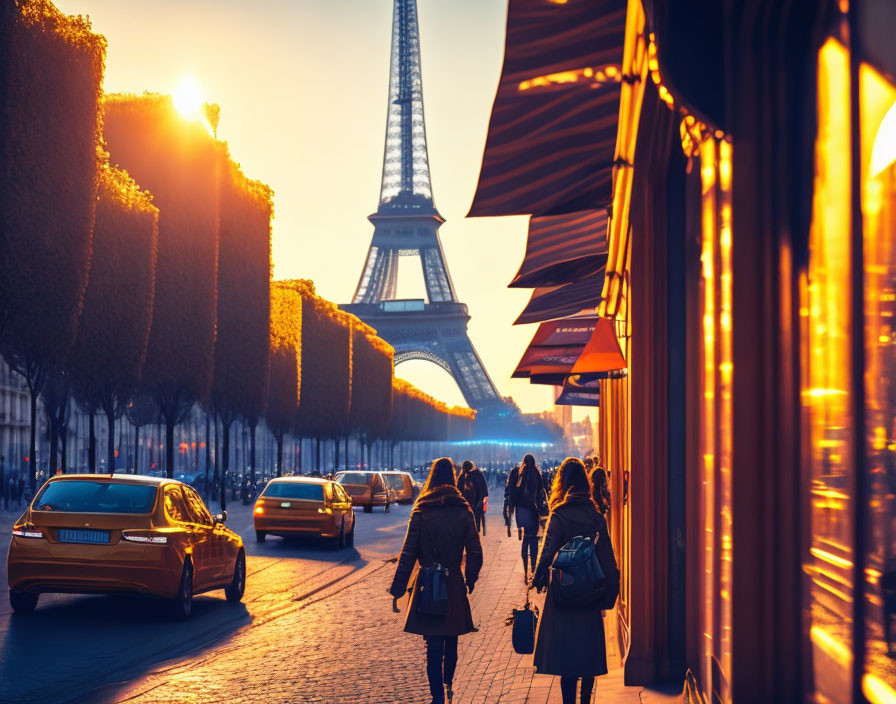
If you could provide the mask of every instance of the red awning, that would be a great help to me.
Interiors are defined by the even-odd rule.
[[[591,337],[571,371],[575,374],[589,374],[624,369],[627,365],[613,328],[613,324],[608,318],[600,318],[597,322]]]
[[[549,3],[542,0],[509,0],[504,65],[491,117],[478,187],[468,216],[487,216],[529,214],[560,214],[581,210],[605,208],[611,202],[611,180],[617,130],[626,11],[626,0],[568,0],[562,3]]]
[[[591,337],[595,326],[598,321],[596,315],[548,322],[541,324],[512,375],[512,378],[529,378],[533,375],[568,375],[584,349],[587,342]]]
[[[525,259],[509,287],[527,288],[546,287],[567,284],[605,268],[608,251],[607,232],[607,212],[603,210],[590,210],[555,216],[531,217]]]
[[[575,282],[563,286],[540,288],[535,289],[529,302],[514,324],[524,324],[544,321],[568,316],[585,311],[593,311],[600,303],[604,277],[604,268]]]

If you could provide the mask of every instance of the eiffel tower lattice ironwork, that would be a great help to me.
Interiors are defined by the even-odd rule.
[[[468,336],[467,325],[470,318],[466,305],[458,301],[447,267],[438,232],[444,220],[435,208],[430,177],[424,119],[418,23],[416,0],[394,0],[388,112],[380,200],[377,212],[368,217],[374,226],[374,233],[365,264],[352,303],[343,307],[375,328],[382,337],[395,347],[395,363],[418,359],[434,362],[453,376],[469,406],[480,410],[498,408],[503,402]],[[427,299],[396,299],[399,258],[403,256],[416,256],[421,261]]]

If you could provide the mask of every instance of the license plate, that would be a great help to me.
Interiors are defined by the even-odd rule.
[[[291,507],[291,502],[281,502],[280,507],[283,508],[287,508]]]
[[[110,540],[110,535],[109,531],[85,529],[59,529],[58,534],[58,542],[68,543],[108,544]]]

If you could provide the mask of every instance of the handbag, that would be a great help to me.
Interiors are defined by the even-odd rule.
[[[417,583],[418,592],[416,603],[417,611],[422,614],[432,616],[447,616],[449,612],[449,603],[447,587],[448,568],[441,565],[436,543],[429,531],[425,517],[421,514],[421,521],[432,542],[436,561],[432,566],[421,566],[418,574]]]
[[[529,594],[531,587],[526,590],[526,601],[522,609],[512,609],[512,616],[509,620],[512,624],[512,645],[515,652],[519,654],[533,654],[535,646],[535,639],[539,615],[538,608],[530,603]]]

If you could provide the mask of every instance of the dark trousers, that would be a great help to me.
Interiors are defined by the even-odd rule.
[[[474,519],[477,531],[485,535],[485,515],[484,511],[480,508],[473,510],[474,515]]]
[[[573,677],[561,677],[560,681],[562,700],[563,704],[576,704],[576,686],[579,678]],[[581,678],[581,704],[589,704],[594,684],[594,677]]]
[[[444,702],[444,684],[451,685],[457,664],[457,657],[458,636],[425,636],[427,663],[426,669],[431,695],[435,702]]]
[[[522,541],[521,551],[524,567],[527,567],[527,555],[531,560],[531,570],[534,574],[536,563],[539,543],[539,539],[537,535],[537,530],[524,529]]]

